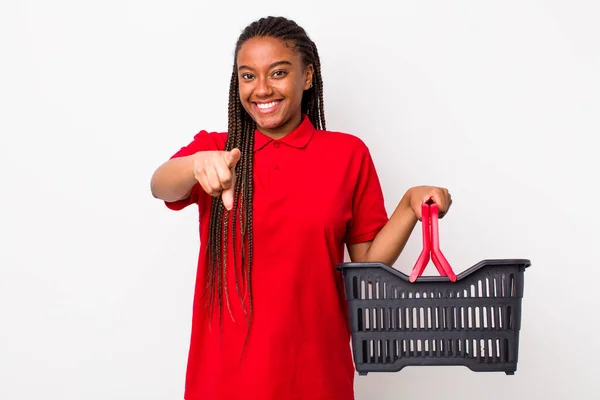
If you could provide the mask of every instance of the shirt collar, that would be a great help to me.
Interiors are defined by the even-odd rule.
[[[280,139],[275,140],[263,134],[257,128],[255,131],[254,152],[259,151],[271,142],[276,141],[288,145],[288,146],[300,149],[304,148],[310,141],[313,136],[315,130],[313,125],[307,115],[303,114],[301,124],[294,130]]]

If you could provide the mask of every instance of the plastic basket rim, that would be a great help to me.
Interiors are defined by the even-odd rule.
[[[520,266],[524,270],[532,265],[530,259],[486,259],[481,261],[480,261],[469,268],[456,275],[456,282],[458,282],[479,270],[488,266],[516,265]],[[381,269],[409,283],[409,276],[398,270],[380,262],[346,262],[338,264],[337,269],[343,273],[347,270],[358,268],[376,268]],[[421,276],[413,283],[426,282],[448,282],[452,283],[447,276]]]

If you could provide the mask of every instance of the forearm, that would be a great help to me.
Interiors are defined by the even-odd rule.
[[[151,192],[154,197],[169,202],[180,200],[187,197],[190,193],[193,187],[197,182],[194,175],[193,160],[193,156],[187,156],[169,160],[159,167],[154,173],[151,179]]]
[[[410,204],[411,191],[409,189],[398,205],[387,223],[380,231],[371,243],[365,255],[365,262],[381,262],[387,265],[393,265],[396,261],[404,248],[418,221],[418,218],[412,210]]]

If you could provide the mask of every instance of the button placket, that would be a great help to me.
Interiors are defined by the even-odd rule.
[[[279,165],[279,161],[280,157],[281,157],[279,152],[278,152],[276,153],[275,154],[275,160],[273,164],[273,170],[275,171],[279,171],[280,166]],[[278,141],[273,142],[273,146],[275,149],[279,149],[281,145]]]

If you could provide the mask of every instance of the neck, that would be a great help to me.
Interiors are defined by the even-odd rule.
[[[286,122],[282,125],[274,129],[267,129],[260,127],[257,128],[261,133],[270,138],[276,140],[280,139],[284,137],[293,131],[301,124],[302,120],[302,114],[300,113]]]

